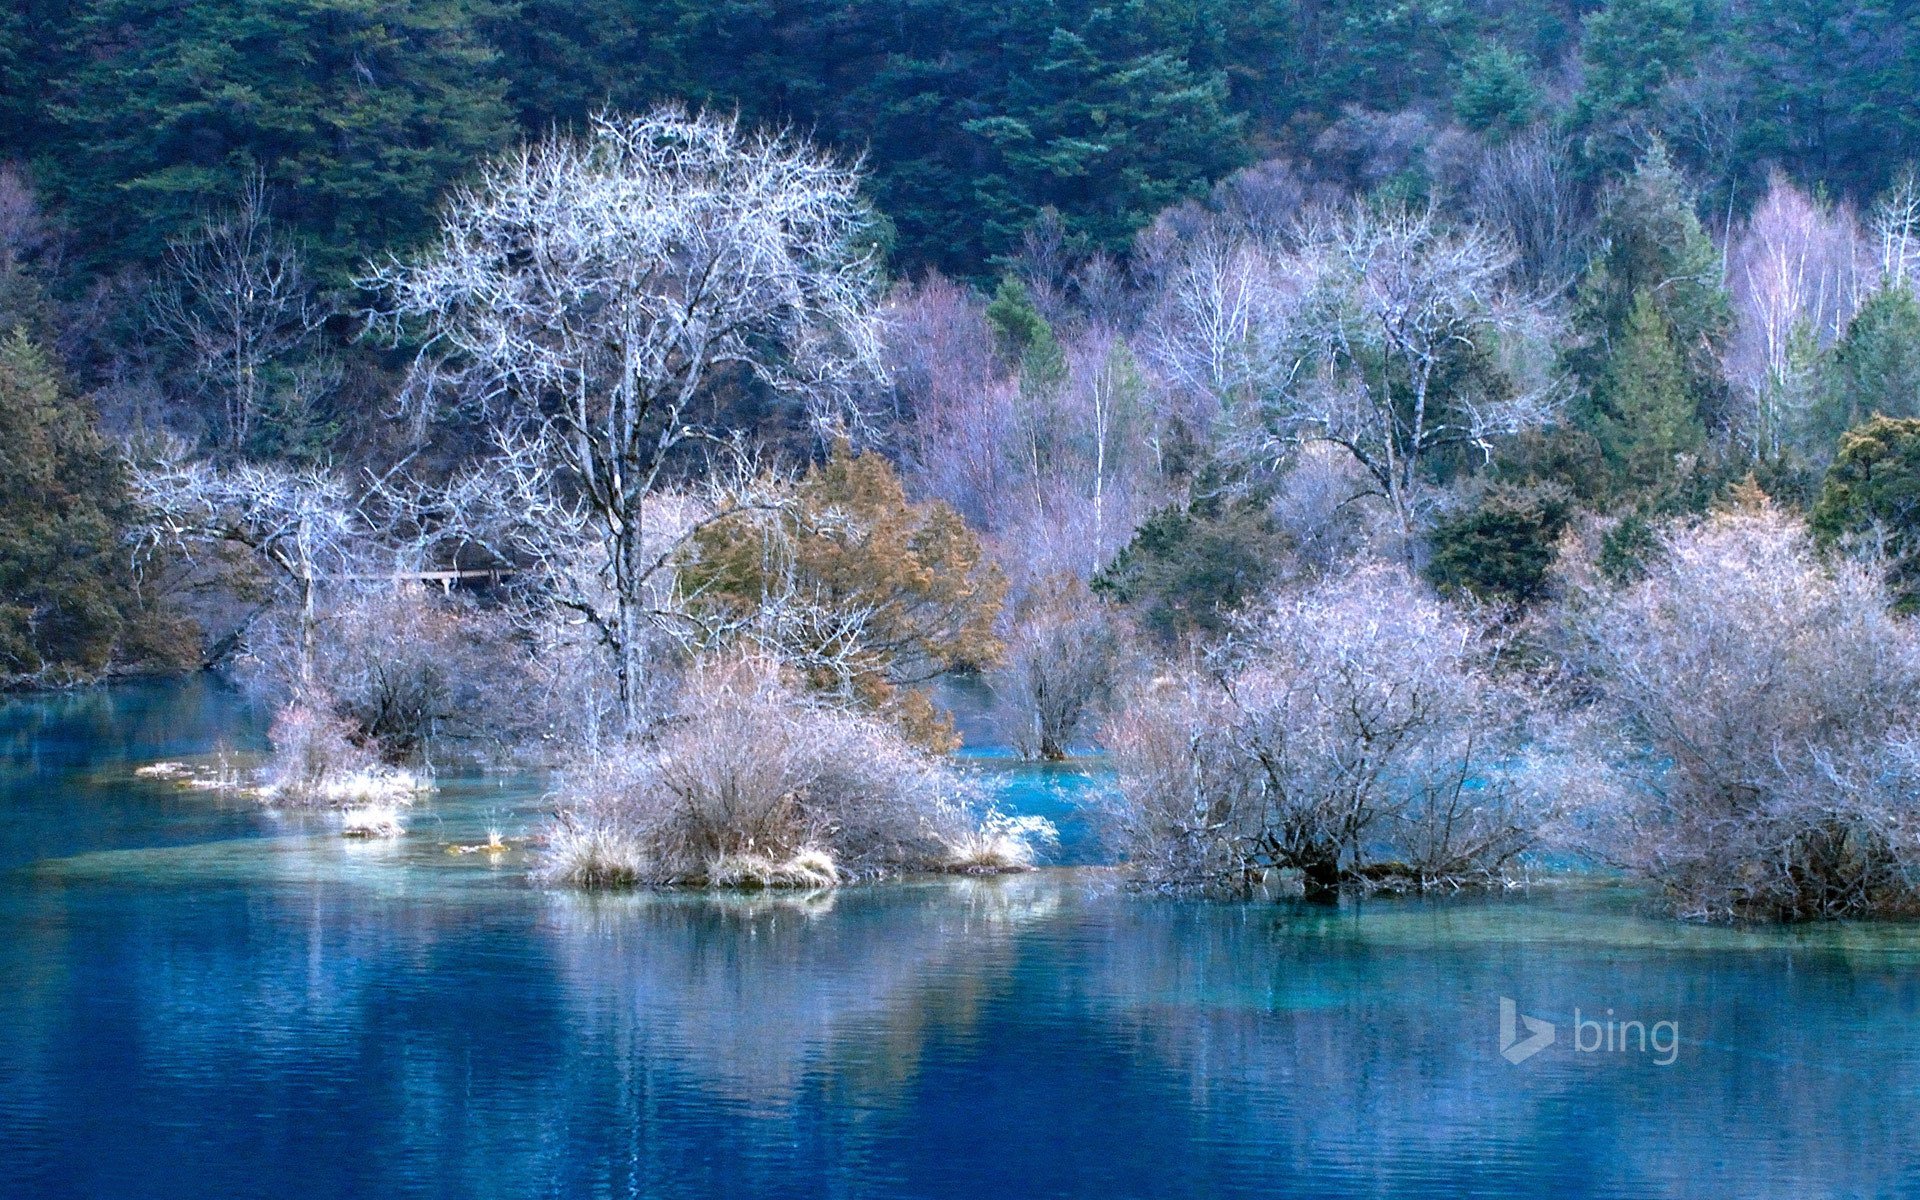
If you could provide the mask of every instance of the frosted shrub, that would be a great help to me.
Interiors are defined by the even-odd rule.
[[[337,807],[357,805],[389,806],[407,802],[431,786],[427,778],[409,771],[383,766],[374,750],[356,739],[356,726],[311,703],[295,702],[280,708],[268,733],[273,752],[260,795],[270,801],[306,805]]]
[[[285,616],[263,620],[249,636],[249,655],[255,667],[255,682],[270,694],[298,696],[308,707],[321,708],[351,728],[355,742],[370,747],[387,763],[419,764],[450,745],[473,749],[524,734],[536,715],[529,712],[526,660],[511,624],[502,613],[486,610],[463,597],[412,584],[382,582],[331,597],[314,619],[311,642],[304,640],[299,623]],[[310,665],[302,676],[303,655]]]
[[[765,662],[738,659],[699,665],[688,678],[676,712],[646,742],[605,751],[567,773],[560,794],[561,827],[551,836],[543,874],[550,881],[594,886],[628,882],[730,886],[818,887],[905,870],[946,870],[969,839],[979,835],[985,810],[976,789],[942,759],[913,745],[890,726],[872,717],[833,706],[802,690]]]
[[[1072,576],[1060,576],[1045,582],[1019,613],[1001,667],[991,676],[996,694],[1006,710],[1014,743],[1024,756],[1049,761],[1065,760],[1075,739],[1088,732],[1110,700],[1126,664],[1127,644],[1119,618]]]
[[[1620,775],[1619,800],[1598,824],[1602,851],[1662,884],[1683,916],[1805,919],[1913,908],[1920,867],[1915,797],[1920,794],[1920,634],[1890,613],[1880,576],[1871,564],[1820,562],[1798,521],[1760,504],[1662,535],[1645,579],[1621,591],[1579,588],[1567,604],[1574,653],[1627,740],[1615,757]]]
[[[352,725],[311,704],[291,703],[278,710],[268,732],[273,755],[268,786],[272,794],[289,797],[317,796],[330,782],[374,767],[377,758],[368,750],[354,742]]]
[[[1497,881],[1537,842],[1549,812],[1519,770],[1526,714],[1524,693],[1490,673],[1481,625],[1423,590],[1398,568],[1367,565],[1352,575],[1276,599],[1240,621],[1233,642],[1207,669],[1183,672],[1157,682],[1112,725],[1108,734],[1119,771],[1118,792],[1105,815],[1108,839],[1147,883],[1168,888],[1252,889],[1270,868],[1299,870],[1310,892],[1332,890],[1346,880],[1423,887]]]

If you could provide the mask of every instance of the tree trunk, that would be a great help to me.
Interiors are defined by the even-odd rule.
[[[1326,901],[1337,899],[1340,882],[1340,875],[1337,857],[1317,857],[1302,863],[1304,893],[1307,899]]]

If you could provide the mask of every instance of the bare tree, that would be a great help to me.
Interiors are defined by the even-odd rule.
[[[1118,794],[1109,815],[1111,838],[1146,881],[1162,887],[1249,889],[1268,868],[1298,869],[1310,890],[1332,890],[1346,880],[1401,881],[1419,887],[1496,880],[1538,841],[1550,807],[1526,783],[1518,751],[1525,735],[1526,695],[1489,671],[1484,631],[1475,619],[1436,600],[1397,567],[1375,565],[1279,598],[1245,619],[1232,646],[1204,673],[1181,673],[1159,682],[1114,723],[1107,736],[1119,770]]]
[[[235,211],[206,219],[192,236],[170,244],[165,261],[166,283],[152,294],[151,307],[156,326],[182,348],[201,387],[220,398],[224,438],[229,451],[244,450],[270,394],[272,367],[301,349],[328,314],[304,272],[298,252],[274,230],[268,213],[264,181],[257,176],[248,181]]]
[[[1751,452],[1772,457],[1781,451],[1783,435],[1813,402],[1813,354],[1839,340],[1872,284],[1873,269],[1854,214],[1848,207],[1825,204],[1800,192],[1783,176],[1775,174],[1768,193],[1728,245],[1727,274],[1735,312],[1735,328],[1725,355],[1729,377],[1749,404],[1745,431]]]
[[[905,425],[899,440],[916,484],[927,494],[948,502],[977,528],[991,530],[1000,525],[1005,495],[1012,484],[1007,475],[1019,383],[1002,368],[981,303],[965,287],[935,275],[893,293],[887,312],[887,351],[898,411]]]
[[[553,138],[489,165],[476,186],[457,193],[442,215],[439,245],[415,259],[381,266],[364,281],[389,297],[381,318],[396,335],[420,321],[435,380],[456,385],[460,396],[513,428],[513,445],[547,460],[562,476],[556,497],[578,497],[576,516],[603,543],[616,615],[608,636],[627,725],[640,726],[651,578],[661,561],[647,534],[648,510],[678,449],[721,436],[698,418],[696,404],[714,374],[734,364],[777,391],[797,398],[823,427],[858,424],[857,390],[881,376],[876,298],[877,260],[857,173],[791,136],[743,131],[733,119],[667,107],[638,118],[597,116],[584,139]]]
[[[1912,285],[1920,268],[1920,174],[1911,166],[1901,173],[1887,192],[1874,207],[1871,218],[1871,229],[1878,253],[1881,277],[1885,280]]]
[[[1316,275],[1316,297],[1302,329],[1320,369],[1282,397],[1272,420],[1281,442],[1326,441],[1344,447],[1371,477],[1396,516],[1407,555],[1414,555],[1426,460],[1446,450],[1464,450],[1490,459],[1496,440],[1552,421],[1561,390],[1526,350],[1546,341],[1551,318],[1541,302],[1505,286],[1514,258],[1512,248],[1477,226],[1445,229],[1432,209],[1354,207],[1327,217],[1309,233],[1306,249]],[[1480,355],[1486,368],[1445,384],[1446,367]]]
[[[1920,636],[1890,613],[1878,564],[1820,561],[1801,522],[1761,502],[1663,533],[1644,580],[1616,592],[1594,582],[1573,588],[1565,612],[1573,663],[1625,735],[1609,748],[1617,769],[1612,805],[1591,812],[1601,851],[1663,885],[1683,916],[1801,919],[1909,909],[1920,899],[1914,796],[1920,788]]]
[[[319,468],[294,471],[272,465],[242,464],[226,470],[174,453],[164,453],[153,460],[129,462],[129,482],[141,516],[134,532],[138,556],[165,550],[191,557],[198,549],[239,548],[264,569],[273,589],[289,597],[298,615],[297,681],[303,687],[313,682],[320,593],[324,582],[380,569],[373,530],[354,488],[338,474]],[[383,568],[393,570],[391,558]]]
[[[1117,615],[1105,610],[1074,575],[1057,576],[1030,596],[1010,636],[1003,666],[993,677],[995,692],[1014,717],[1014,741],[1024,754],[1049,761],[1065,760],[1075,739],[1086,733],[1112,699],[1120,680],[1127,645]]]
[[[1210,229],[1181,249],[1166,276],[1156,318],[1144,339],[1149,359],[1175,388],[1194,399],[1202,399],[1215,410],[1253,401],[1289,384],[1301,366],[1288,341],[1304,285],[1297,270],[1274,254],[1266,244]]]
[[[1490,228],[1504,232],[1516,248],[1521,269],[1543,293],[1556,296],[1568,290],[1584,268],[1586,246],[1593,220],[1575,169],[1571,147],[1565,139],[1542,128],[1484,149],[1467,190],[1467,207],[1476,219]]]

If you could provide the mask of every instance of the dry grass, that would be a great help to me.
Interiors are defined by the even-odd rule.
[[[683,689],[677,714],[644,743],[610,749],[567,773],[559,795],[562,818],[550,838],[542,878],[586,887],[632,882],[727,887],[821,887],[900,872],[954,870],[957,860],[1011,869],[1021,853],[1013,843],[1033,830],[1017,823],[1003,824],[989,837],[982,820],[990,814],[975,783],[877,718],[831,705],[799,688],[763,661],[736,659],[697,667]]]
[[[604,825],[592,825],[563,822],[549,833],[545,850],[536,874],[539,879],[550,884],[587,889],[634,886],[648,876],[647,860],[637,841]]]
[[[341,816],[341,831],[343,836],[353,838],[383,838],[396,837],[404,832],[399,810],[392,805],[365,805],[344,810]]]

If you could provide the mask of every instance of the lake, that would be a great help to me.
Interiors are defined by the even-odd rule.
[[[1629,887],[1571,879],[1504,896],[1237,905],[1131,895],[1098,866],[1066,865],[1007,879],[909,881],[807,896],[576,895],[531,887],[524,852],[448,854],[495,826],[514,839],[539,825],[538,781],[458,777],[414,813],[397,842],[348,842],[328,823],[131,775],[143,762],[261,747],[262,714],[212,681],[200,680],[14,700],[0,714],[0,1195],[28,1197],[631,1197],[1920,1196],[1920,927],[1890,923],[1775,930],[1686,927],[1660,916]],[[1011,807],[1062,818],[1067,864],[1099,858],[1073,806],[1098,780],[979,758]]]

